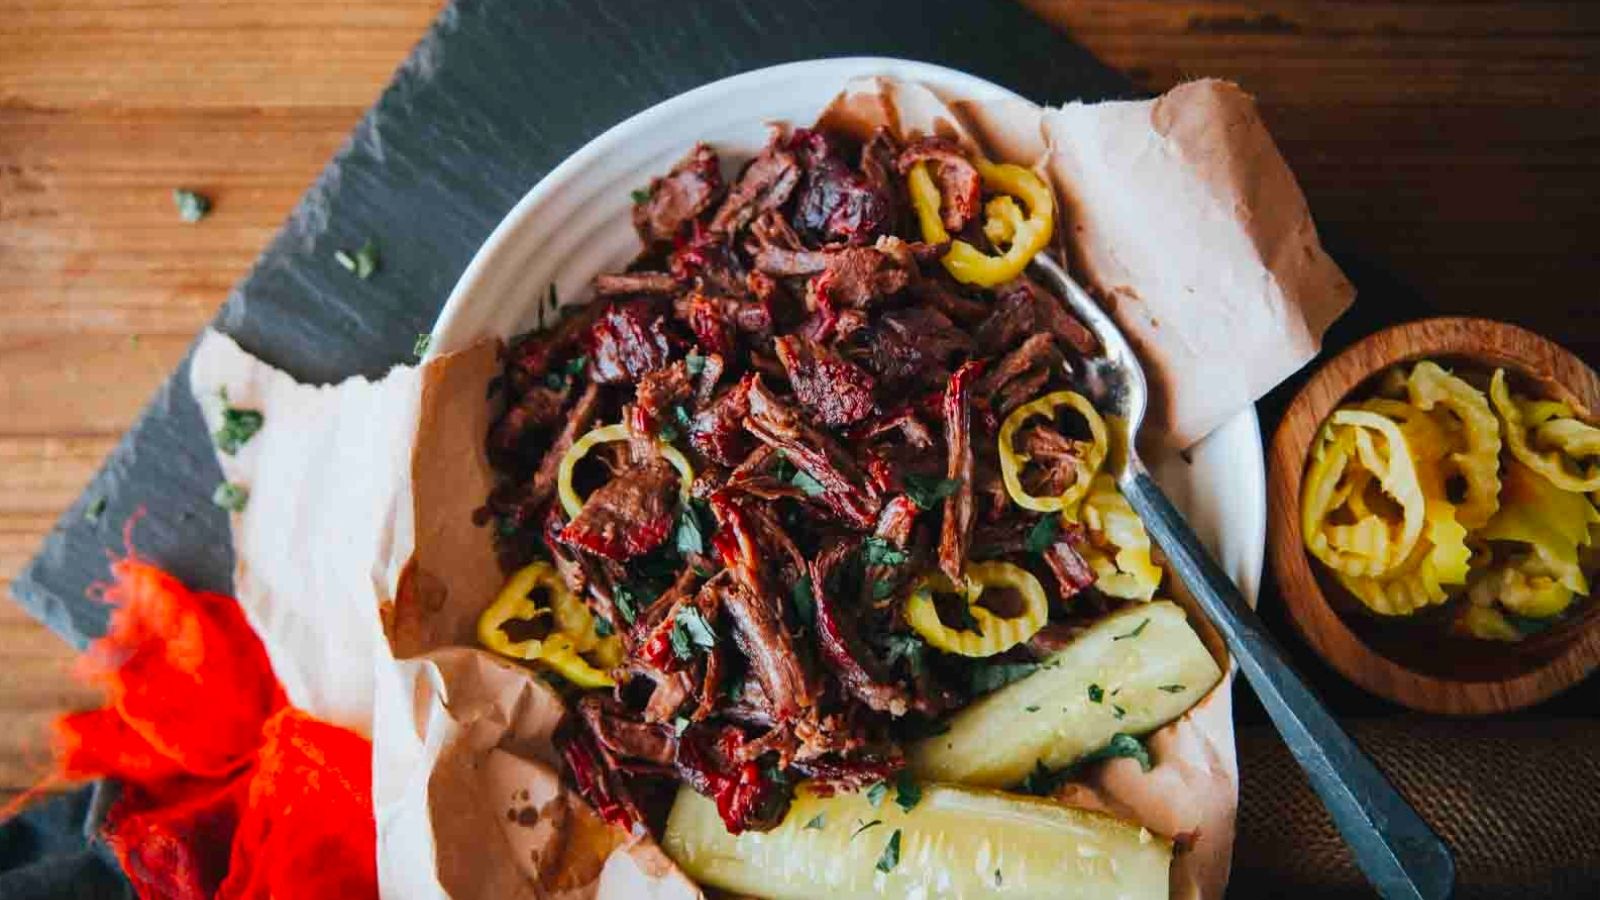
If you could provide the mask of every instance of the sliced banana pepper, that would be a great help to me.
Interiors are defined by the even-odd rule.
[[[1370,609],[1381,615],[1396,616],[1409,615],[1424,607],[1441,603],[1448,597],[1432,559],[1431,546],[1420,542],[1409,558],[1399,567],[1382,578],[1349,575],[1343,572],[1335,572],[1335,576],[1343,587]]]
[[[535,562],[515,572],[477,623],[479,642],[491,651],[510,658],[538,662],[579,687],[588,688],[612,687],[615,683],[607,671],[597,667],[582,655],[586,653],[608,668],[620,662],[621,646],[618,636],[599,637],[592,612],[568,588],[555,569],[546,562]],[[510,640],[503,627],[508,622],[539,619],[552,617],[551,632],[543,639]],[[549,600],[549,606],[541,606],[532,595],[542,589]]]
[[[598,444],[613,442],[625,442],[631,439],[632,435],[624,424],[616,424],[594,428],[575,441],[560,461],[558,472],[558,496],[568,517],[576,518],[583,506],[584,501],[577,493],[573,485],[573,476],[576,465]],[[663,441],[658,441],[657,448],[664,458],[678,470],[681,476],[680,497],[685,504],[689,501],[694,472],[689,460],[672,445]]]
[[[1048,597],[1039,581],[1029,572],[1013,564],[997,561],[969,563],[966,569],[967,584],[958,587],[940,573],[928,573],[915,584],[904,608],[907,624],[938,650],[970,657],[987,657],[1004,651],[1032,637],[1046,623],[1048,615]],[[976,631],[959,631],[949,627],[940,619],[934,601],[935,593],[961,595],[976,626]],[[978,603],[987,588],[1011,588],[1019,594],[1023,603],[1023,611],[1015,617],[1003,618]]]
[[[1447,410],[1460,421],[1465,443],[1464,450],[1450,453],[1448,458],[1465,482],[1467,496],[1456,508],[1456,517],[1464,527],[1473,528],[1481,526],[1493,516],[1499,504],[1499,456],[1502,443],[1499,423],[1482,392],[1431,361],[1421,361],[1414,366],[1407,383],[1410,400],[1420,410],[1429,411],[1437,407]]]
[[[985,235],[994,243],[1008,245],[1000,256],[992,256],[961,240],[952,240],[939,215],[942,198],[925,161],[915,164],[908,173],[908,190],[925,241],[951,244],[941,262],[957,281],[981,287],[993,287],[1019,276],[1037,253],[1046,247],[1054,230],[1054,193],[1038,175],[1022,167],[975,157],[973,161],[986,191],[998,195],[986,205]],[[1025,216],[1017,201],[1027,208]]]
[[[1338,410],[1324,428],[1305,479],[1302,496],[1302,534],[1308,551],[1336,572],[1353,577],[1380,577],[1398,569],[1413,554],[1426,522],[1426,502],[1408,442],[1397,423],[1380,414],[1364,410]],[[1331,504],[1352,462],[1357,460],[1374,474],[1383,491],[1401,507],[1401,521],[1397,523],[1375,514],[1363,517],[1350,524],[1329,524],[1326,520],[1335,509]],[[1384,441],[1383,448],[1373,441],[1374,433]]]
[[[1070,517],[1089,490],[1091,482],[1104,463],[1108,452],[1109,435],[1106,423],[1087,398],[1075,392],[1064,390],[1050,393],[1016,408],[1004,421],[998,433],[998,453],[1003,482],[1012,499],[1023,508],[1040,512],[1062,512]],[[1068,406],[1084,418],[1090,431],[1092,443],[1078,463],[1075,480],[1057,497],[1040,497],[1029,494],[1021,483],[1021,472],[1028,458],[1015,449],[1015,437],[1027,421],[1037,417],[1053,420],[1056,410],[1063,406]]]
[[[1097,575],[1094,587],[1109,596],[1145,601],[1152,600],[1164,572],[1152,561],[1150,540],[1142,522],[1109,475],[1101,474],[1095,477],[1081,508],[1081,521],[1090,532],[1101,537],[1115,549],[1114,557],[1092,544],[1081,549],[1080,553]]]
[[[1590,546],[1593,540],[1593,526],[1600,523],[1600,514],[1585,495],[1563,491],[1530,468],[1515,461],[1506,465],[1501,511],[1478,533],[1484,540],[1525,543],[1546,572],[1553,576],[1571,592],[1588,594],[1588,584],[1579,562],[1580,548]]]
[[[1558,403],[1520,401],[1511,395],[1503,370],[1497,370],[1491,382],[1490,399],[1505,428],[1506,443],[1515,458],[1562,490],[1577,493],[1600,492],[1600,431],[1570,416],[1570,410]],[[1580,460],[1590,460],[1590,465],[1580,470]]]

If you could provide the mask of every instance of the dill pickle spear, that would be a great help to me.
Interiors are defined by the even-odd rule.
[[[1172,843],[1136,825],[1103,815],[1032,797],[929,784],[909,811],[902,808],[893,789],[874,806],[863,792],[819,797],[801,787],[785,820],[773,831],[728,834],[711,800],[680,787],[661,846],[697,883],[755,897],[842,900],[871,897],[968,897],[983,896],[1141,900],[1167,897]]]
[[[948,719],[949,731],[924,739],[909,750],[910,767],[919,777],[950,783],[1000,788],[1018,784],[1040,763],[1050,768],[1061,768],[1106,745],[1118,733],[1140,736],[1176,719],[1196,703],[1221,679],[1221,670],[1188,623],[1184,610],[1168,600],[1129,606],[1095,623],[1030,675],[981,698]]]

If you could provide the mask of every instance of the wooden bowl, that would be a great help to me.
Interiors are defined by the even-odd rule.
[[[1380,618],[1363,610],[1303,548],[1299,511],[1302,478],[1312,441],[1325,417],[1373,377],[1394,364],[1426,358],[1507,369],[1510,376],[1541,396],[1565,401],[1587,419],[1600,407],[1600,377],[1579,359],[1551,341],[1519,327],[1484,319],[1436,318],[1396,326],[1370,336],[1338,355],[1314,374],[1289,407],[1274,436],[1268,461],[1269,552],[1277,584],[1298,632],[1328,663],[1363,688],[1412,709],[1445,714],[1488,714],[1521,708],[1545,699],[1587,677],[1600,663],[1600,600],[1586,597],[1569,620],[1516,644],[1475,640],[1444,634],[1438,610],[1403,619]]]

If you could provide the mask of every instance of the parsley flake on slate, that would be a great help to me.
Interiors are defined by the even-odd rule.
[[[1174,694],[1185,691],[1187,686],[1175,683],[1173,684],[1167,684],[1158,686],[1158,690],[1169,693]]]
[[[1104,692],[1101,686],[1097,684],[1089,684],[1087,691],[1088,697],[1091,702],[1098,704],[1103,702],[1104,696]]]
[[[241,512],[248,503],[249,493],[245,486],[227,482],[223,482],[217,486],[211,498],[214,505],[231,512]]]
[[[179,188],[173,190],[173,198],[181,220],[187,223],[197,223],[208,215],[212,206],[211,201],[205,196],[191,190]]]
[[[953,494],[962,484],[961,479],[949,479],[912,473],[908,473],[904,478],[905,492],[920,509],[932,510],[942,501]]]
[[[909,812],[922,800],[922,788],[913,778],[909,772],[903,770],[896,778],[896,795],[895,802],[904,812]]]
[[[648,202],[651,197],[651,190],[641,188],[630,191],[630,196],[634,204],[642,204]]]
[[[421,360],[426,354],[431,344],[431,334],[425,333],[419,333],[414,344],[413,353],[416,359]]]
[[[379,257],[376,244],[369,238],[363,244],[360,249],[353,254],[341,248],[335,251],[334,258],[341,266],[361,280],[367,280],[376,270],[379,263]]]
[[[808,830],[821,830],[825,825],[825,813],[819,813],[804,824],[803,829]]]
[[[669,636],[674,654],[681,660],[691,660],[696,652],[695,648],[710,649],[716,645],[716,633],[697,608],[686,606],[677,612]]]
[[[1079,761],[1080,765],[1107,759],[1124,757],[1137,760],[1144,771],[1151,771],[1152,761],[1147,749],[1139,739],[1128,734],[1119,732],[1113,736],[1107,745],[1082,757]]]
[[[259,411],[230,407],[224,407],[221,426],[214,435],[214,440],[219,450],[231,457],[258,432],[264,423],[264,417]]]
[[[1026,538],[1025,547],[1028,552],[1034,554],[1041,554],[1053,544],[1059,531],[1059,522],[1056,516],[1046,515],[1037,522],[1030,530]]]
[[[792,593],[792,599],[797,617],[803,624],[810,625],[814,623],[816,603],[811,580],[808,575],[802,575],[795,583]]]
[[[107,500],[103,497],[98,497],[86,507],[84,514],[84,519],[90,523],[98,523],[107,506]]]
[[[896,566],[905,562],[908,557],[907,553],[885,539],[874,535],[867,537],[863,543],[863,558],[867,565],[880,566]]]
[[[853,840],[861,834],[872,828],[883,824],[881,820],[874,819],[859,826],[852,834],[850,840]]]
[[[1113,641],[1119,641],[1125,639],[1137,638],[1146,628],[1150,620],[1147,618],[1142,620],[1132,631],[1119,635],[1113,637]]]
[[[798,488],[809,497],[816,497],[826,492],[826,488],[810,474],[802,470],[797,469],[789,479],[789,483]]]
[[[870,786],[865,794],[867,800],[874,809],[879,808],[888,791],[889,787],[888,783],[884,781],[879,781]]]
[[[898,865],[900,858],[902,829],[896,829],[892,834],[876,864],[877,871],[884,873],[889,873]]]

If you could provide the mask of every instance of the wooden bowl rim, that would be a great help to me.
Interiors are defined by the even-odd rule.
[[[1296,630],[1329,665],[1369,692],[1422,712],[1468,715],[1506,712],[1538,703],[1583,680],[1600,665],[1600,618],[1591,616],[1551,657],[1530,670],[1506,679],[1479,681],[1451,680],[1414,671],[1371,649],[1346,623],[1323,592],[1302,542],[1299,518],[1301,483],[1310,443],[1322,422],[1350,392],[1377,372],[1394,364],[1428,357],[1457,356],[1514,369],[1545,384],[1587,416],[1600,405],[1600,377],[1581,360],[1551,340],[1514,325],[1482,318],[1440,317],[1399,324],[1367,336],[1324,364],[1299,391],[1276,428],[1269,455],[1268,490],[1271,562],[1279,590]]]

